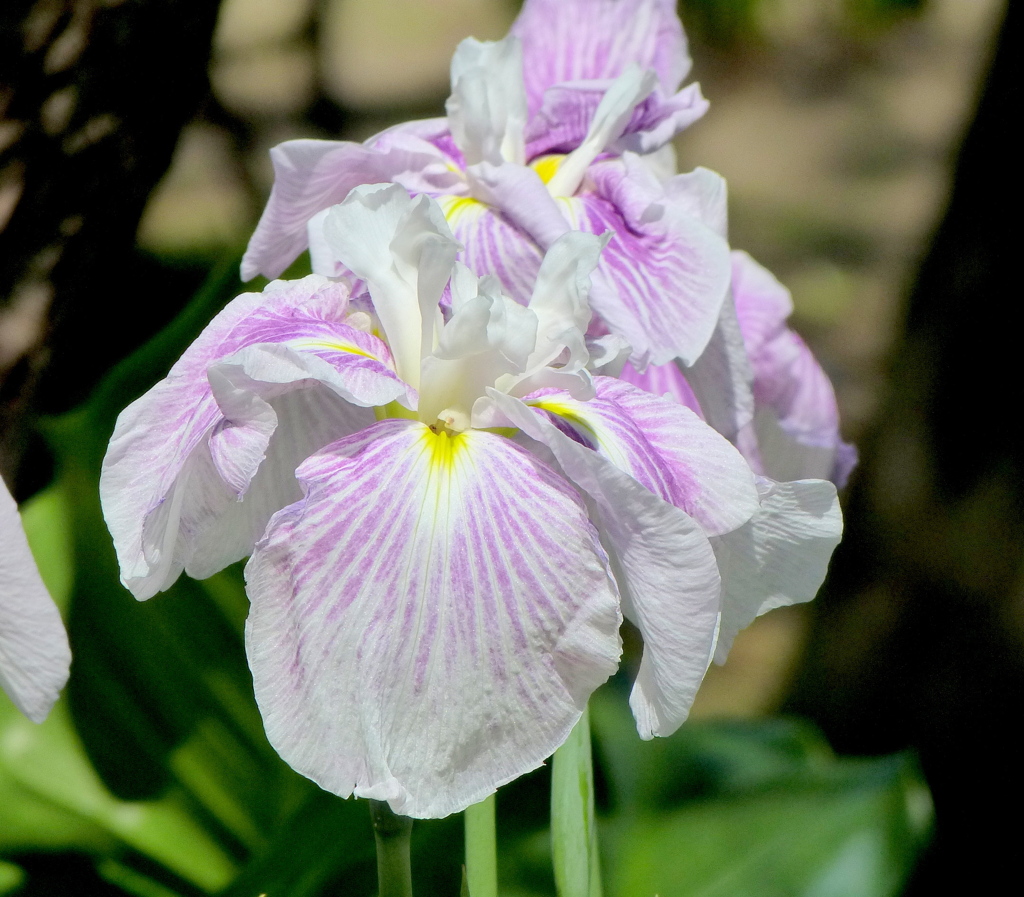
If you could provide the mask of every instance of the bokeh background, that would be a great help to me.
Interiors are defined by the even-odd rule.
[[[975,873],[996,869],[1002,843],[981,802],[988,794],[1019,795],[1019,777],[1010,776],[1009,718],[1020,698],[1024,620],[1020,599],[1020,451],[1004,419],[1020,398],[1004,314],[1010,308],[1000,194],[1010,190],[1008,120],[1016,69],[989,82],[988,131],[975,127],[973,156],[957,155],[977,111],[1000,32],[1007,47],[1012,29],[1004,0],[686,0],[680,8],[709,113],[676,141],[681,171],[703,164],[729,181],[731,242],[771,268],[794,293],[794,321],[837,385],[845,438],[860,444],[864,462],[847,495],[851,534],[816,605],[772,611],[739,636],[726,666],[711,668],[683,733],[662,745],[638,745],[622,715],[624,680],[614,682],[595,700],[594,722],[609,894],[876,896],[943,893],[971,856]],[[0,743],[0,894],[372,894],[372,840],[361,810],[324,797],[289,773],[262,742],[237,639],[245,608],[236,570],[139,609],[117,584],[92,492],[103,443],[116,410],[162,373],[198,327],[239,288],[233,270],[272,184],[268,148],[299,135],[360,140],[397,121],[443,114],[449,57],[462,37],[500,38],[518,11],[512,0],[68,0],[15,0],[0,11],[0,470],[22,500],[40,562],[71,623],[76,671],[52,722],[37,730],[6,713]],[[544,771],[498,796],[504,879],[510,895],[554,893],[546,868]],[[417,828],[421,894],[458,891],[457,820]]]

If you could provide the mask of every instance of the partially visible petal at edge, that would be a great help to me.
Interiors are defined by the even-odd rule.
[[[593,690],[615,670],[620,652],[618,598],[605,555],[579,496],[557,473],[505,438],[473,430],[450,438],[411,421],[388,420],[327,448],[300,467],[306,498],[276,514],[245,572],[252,608],[246,628],[246,643],[258,701],[270,741],[289,764],[330,792],[386,800],[396,812],[417,817],[440,817],[461,810],[543,762],[566,738]]]
[[[665,502],[602,456],[561,432],[552,422],[517,399],[491,390],[488,396],[509,423],[521,429],[541,458],[549,454],[565,474],[592,499],[594,516],[612,560],[623,601],[623,613],[638,627],[644,639],[644,653],[630,700],[640,736],[645,739],[672,734],[685,719],[711,659],[718,617],[721,582],[711,544],[699,524],[676,506]]]
[[[0,687],[31,721],[40,722],[47,716],[68,678],[71,656],[66,633],[59,613],[43,583],[28,545],[16,504],[0,478]]]
[[[842,518],[834,484],[814,479],[781,484],[762,478],[758,484],[762,509],[750,522],[738,530],[712,539],[722,577],[722,616],[715,656],[716,662],[723,664],[738,632],[752,622],[756,616],[774,608],[812,600],[824,579],[832,553],[841,538]]]
[[[616,78],[632,63],[655,71],[665,92],[675,92],[692,65],[683,31],[672,0],[640,0],[628,3],[617,0],[528,0],[509,32],[523,39],[524,73],[531,116],[540,107],[545,89],[564,82]]]

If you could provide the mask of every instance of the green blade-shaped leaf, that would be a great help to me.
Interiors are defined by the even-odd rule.
[[[551,827],[553,866],[558,897],[602,897],[596,822],[594,812],[594,786],[589,716],[586,710],[566,742],[556,751],[553,759]]]

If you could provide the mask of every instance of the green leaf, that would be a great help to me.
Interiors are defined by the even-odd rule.
[[[566,742],[554,753],[552,773],[551,830],[553,865],[558,897],[601,897],[602,893],[596,822],[594,812],[594,783],[588,710],[583,715]]]

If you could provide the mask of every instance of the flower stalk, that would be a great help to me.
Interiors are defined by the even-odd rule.
[[[369,800],[370,813],[376,844],[378,876],[378,897],[413,897],[410,852],[411,834],[413,823],[412,819],[394,813],[386,802]]]
[[[594,808],[594,786],[589,713],[587,708],[565,743],[556,751],[553,757],[551,823],[553,863],[557,894],[561,897],[602,897],[599,851]]]
[[[497,874],[495,808],[495,795],[492,794],[482,802],[469,806],[464,813],[466,878],[470,897],[497,897]]]

